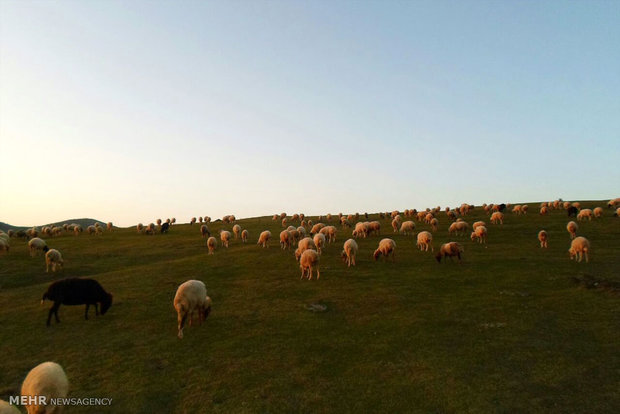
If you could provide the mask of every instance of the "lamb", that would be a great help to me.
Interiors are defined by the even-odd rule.
[[[572,240],[570,249],[568,249],[571,260],[577,257],[577,261],[580,262],[582,261],[584,255],[585,255],[586,263],[590,260],[588,255],[590,250],[590,243],[585,237],[579,236]]]
[[[577,220],[581,221],[582,220],[586,218],[591,221],[593,216],[593,213],[591,209],[587,209],[583,208],[585,209],[580,210],[578,214],[577,215]]]
[[[487,235],[487,230],[485,226],[479,226],[475,228],[474,232],[471,233],[471,239],[473,242],[476,238],[477,239],[479,243],[486,243]]]
[[[578,225],[574,221],[570,221],[567,225],[567,227],[566,228],[570,235],[571,239],[574,239],[576,236],[576,232],[578,229]]]
[[[357,243],[352,239],[348,239],[344,244],[341,256],[343,260],[349,268],[351,265],[356,266],[355,260],[358,249]]]
[[[312,238],[308,237],[304,238],[298,242],[298,247],[294,253],[295,253],[295,257],[297,261],[299,260],[304,251],[309,250],[307,249],[312,249],[316,250],[317,249]]]
[[[241,238],[243,243],[247,243],[248,237],[249,235],[248,230],[244,229],[241,233]]]
[[[461,259],[461,254],[464,250],[461,244],[457,242],[450,242],[442,244],[442,245],[439,251],[435,256],[438,263],[441,263],[441,259],[446,257],[450,257],[451,261],[454,256],[457,256],[460,263]]]
[[[595,209],[594,207],[593,213],[594,217],[599,218],[601,218],[603,215],[603,208],[601,207],[596,207]]]
[[[216,238],[211,236],[207,240],[208,254],[210,255],[214,254],[215,249],[216,251],[217,244],[217,240]]]
[[[113,296],[104,290],[100,284],[94,279],[72,278],[66,278],[52,283],[42,297],[42,303],[46,300],[54,301],[54,305],[50,308],[46,325],[50,326],[51,316],[55,315],[56,322],[59,323],[58,310],[61,304],[68,305],[86,305],[85,312],[85,319],[88,320],[88,312],[90,305],[94,305],[96,314],[99,315],[98,302],[101,306],[101,315],[105,314],[112,304]]]
[[[57,269],[62,269],[64,262],[61,255],[59,251],[55,249],[50,249],[45,253],[46,269],[46,273],[49,273],[50,267],[51,267],[53,273],[55,273]]]
[[[48,361],[38,365],[28,372],[21,388],[21,396],[26,398],[26,409],[29,414],[42,413],[60,413],[64,410],[62,405],[52,405],[52,399],[65,398],[68,393],[69,384],[68,379],[62,367],[57,363]],[[43,399],[38,397],[45,397],[44,405],[38,405]]]
[[[269,241],[271,238],[271,232],[267,230],[261,232],[257,243],[258,245],[262,245],[263,248],[269,247],[268,245]]]
[[[206,224],[202,224],[200,228],[200,231],[203,238],[206,238],[211,236],[211,234],[207,225]]]
[[[400,233],[402,233],[406,236],[412,234],[414,234],[415,228],[415,223],[412,221],[406,221],[401,224],[400,229]]]
[[[198,313],[199,321],[201,323],[207,318],[211,311],[212,302],[211,298],[207,295],[206,285],[202,281],[196,280],[188,280],[180,285],[176,292],[173,303],[174,307],[177,312],[178,322],[178,338],[182,340],[184,325],[189,317],[189,324],[191,327],[194,313]]]
[[[382,255],[387,259],[391,254],[393,262],[395,259],[395,253],[396,243],[391,238],[385,238],[380,241],[378,248],[374,251],[373,255],[375,262]]]
[[[418,233],[416,246],[422,251],[428,251],[428,250],[430,246],[431,251],[434,252],[434,248],[432,244],[432,235],[430,232],[426,231],[421,231],[423,232]]]
[[[492,224],[498,224],[498,223],[503,225],[503,220],[504,216],[502,212],[497,211],[492,213],[490,220]]]
[[[538,234],[538,239],[540,242],[540,247],[543,248],[548,248],[548,235],[546,231],[545,230],[541,230]]]
[[[220,231],[220,239],[222,243],[223,246],[227,248],[229,247],[229,242],[232,236],[230,232],[225,230],[221,230],[223,231]]]
[[[321,233],[317,233],[316,235],[315,233],[313,240],[315,245],[317,249],[317,253],[320,255],[322,252],[322,250],[326,243],[326,239],[325,235]]]
[[[37,237],[31,239],[28,243],[29,250],[30,252],[30,256],[33,257],[36,255],[38,255],[42,252],[46,253],[49,249],[49,248],[44,240]]]
[[[237,239],[239,239],[241,231],[241,227],[239,224],[235,224],[232,229],[234,234],[234,238]]]
[[[316,269],[317,275],[317,281],[320,277],[319,260],[319,254],[315,250],[309,249],[303,252],[299,261],[300,263],[301,275],[300,279],[302,279],[307,272],[307,276],[308,280],[312,280],[312,274],[314,269]]]
[[[286,249],[290,249],[291,241],[292,243],[292,238],[290,233],[288,230],[284,230],[280,232],[280,242],[281,248],[282,250]]]

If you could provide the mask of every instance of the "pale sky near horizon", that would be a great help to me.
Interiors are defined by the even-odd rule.
[[[620,194],[620,1],[94,1],[0,1],[0,220],[15,225],[37,225],[73,218],[90,217],[124,226],[171,217],[186,223],[193,216],[235,214],[238,218],[296,212],[308,214],[370,212],[487,202],[522,202],[619,198]]]

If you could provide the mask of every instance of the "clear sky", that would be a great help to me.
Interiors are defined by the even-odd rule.
[[[15,225],[38,225],[64,219],[90,217],[124,226],[175,216],[180,223],[198,215],[247,217],[285,212],[310,214],[365,212],[489,202],[513,202],[612,198],[620,194],[620,1],[329,1],[325,0],[285,1],[62,1],[0,0],[0,220]]]

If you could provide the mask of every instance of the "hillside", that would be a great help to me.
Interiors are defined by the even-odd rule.
[[[41,225],[36,225],[36,227],[51,226],[61,226],[65,224],[70,224],[74,223],[79,224],[84,228],[97,222],[105,224],[107,221],[91,219],[92,218],[81,218],[79,219],[71,219],[53,223],[49,223]],[[9,223],[0,222],[0,230],[7,232],[9,230],[25,230],[34,226],[16,226],[8,224]]]
[[[431,252],[422,252],[415,247],[415,237],[392,233],[389,220],[370,215],[382,225],[381,235],[358,239],[357,265],[347,269],[339,255],[352,231],[338,226],[337,242],[326,246],[320,260],[320,280],[300,280],[300,270],[291,250],[281,250],[278,243],[281,224],[267,216],[237,222],[251,234],[248,244],[232,239],[229,249],[219,247],[209,256],[198,225],[175,224],[168,234],[144,235],[129,227],[98,236],[68,235],[46,239],[49,246],[62,252],[66,267],[59,274],[46,274],[43,256],[31,258],[24,240],[11,239],[11,252],[0,255],[0,312],[2,369],[0,373],[0,400],[19,393],[21,382],[31,368],[48,359],[62,364],[70,380],[70,397],[113,397],[112,406],[95,408],[98,413],[276,412],[323,413],[362,412],[501,412],[554,413],[577,412],[616,413],[620,407],[620,329],[620,220],[606,207],[602,218],[579,222],[578,234],[591,240],[590,263],[570,261],[567,252],[570,245],[566,210],[552,210],[548,216],[538,215],[538,204],[531,203],[528,215],[505,214],[504,225],[492,225],[481,207],[462,218],[471,225],[479,219],[487,222],[488,243],[473,243],[467,235],[448,236],[449,221],[444,212],[438,213],[439,227],[433,234],[435,252],[444,241],[457,240],[464,246],[463,261],[436,262]],[[115,298],[108,314],[84,320],[84,306],[60,306],[60,323],[44,326],[51,303],[39,304],[50,281],[74,276],[96,278]],[[182,341],[177,338],[177,316],[172,303],[178,285],[189,279],[204,280],[214,308],[204,325],[187,327]],[[374,261],[372,255],[380,239],[390,236],[397,244],[395,261]],[[255,245],[260,231],[268,229],[274,235],[269,249]],[[549,249],[541,249],[536,234],[543,228],[549,233]],[[216,238],[220,229],[232,230],[230,224],[210,223],[210,231]],[[93,407],[75,406],[65,409],[72,414],[93,412]],[[606,201],[582,202],[583,207],[605,206]],[[414,219],[417,233],[431,227]]]

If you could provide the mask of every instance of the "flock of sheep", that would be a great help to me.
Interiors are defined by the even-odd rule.
[[[318,218],[319,223],[314,223],[302,214],[295,214],[289,218],[286,213],[273,215],[273,220],[281,222],[283,229],[279,235],[280,249],[287,250],[297,245],[294,255],[301,270],[301,278],[311,279],[316,271],[316,280],[320,278],[320,258],[326,245],[335,242],[338,231],[337,226],[321,223],[330,222],[335,218],[328,214]],[[53,315],[58,323],[58,309],[60,305],[86,305],[85,316],[87,320],[89,306],[94,305],[96,314],[105,314],[112,304],[112,297],[95,279],[69,278],[53,282],[41,299],[55,302],[49,311],[47,322],[48,327]],[[183,338],[183,331],[187,322],[190,326],[195,318],[200,324],[207,318],[211,310],[212,303],[204,283],[199,280],[188,280],[178,287],[173,302],[177,315],[178,338]],[[431,231],[421,231],[417,234],[416,245],[423,252],[435,252],[432,233],[437,231],[441,211],[438,207],[424,211],[410,210],[379,213],[379,218],[389,220],[393,232],[408,235],[415,235],[415,221],[402,218],[414,218],[431,226]],[[66,397],[68,390],[68,380],[61,366],[53,362],[44,362],[31,370],[24,381],[21,392],[22,396],[41,395],[52,397]],[[359,248],[355,239],[381,235],[381,221],[360,221],[360,214],[348,215],[339,214],[337,219],[343,233],[351,230],[351,236],[344,243],[340,256],[348,267],[355,266]],[[31,257],[45,253],[46,272],[62,270],[63,260],[59,250],[49,248],[40,235],[54,236],[63,231],[71,231],[77,235],[82,232],[81,226],[75,224],[57,228],[31,229],[23,233],[29,238],[28,246]],[[579,203],[557,201],[541,203],[539,214],[545,216],[555,209],[565,209],[569,217],[574,215],[577,221],[599,218],[603,215],[603,208],[582,209]],[[589,262],[590,244],[586,237],[576,235],[580,226],[574,221],[569,221],[566,227],[571,240],[569,255],[571,259]],[[445,216],[452,221],[448,230],[449,235],[459,236],[466,235],[470,227],[464,218],[474,207],[466,204],[454,209],[445,208]],[[488,213],[492,224],[503,224],[505,212],[509,210],[516,215],[528,214],[528,205],[485,204],[481,207]],[[249,236],[248,230],[241,228],[233,214],[222,217],[222,223],[232,224],[232,233],[226,229],[219,232],[220,244],[226,249],[233,237],[247,243]],[[442,244],[434,255],[438,262],[447,257],[460,259],[464,250],[461,243],[453,241]],[[396,243],[392,238],[382,238],[372,255],[376,261],[381,257],[395,259]],[[200,235],[205,239],[209,254],[214,254],[219,243],[209,230],[210,217],[199,217]],[[157,220],[157,228],[153,222],[146,226],[139,224],[135,227],[139,233],[151,235],[158,231],[165,234],[177,220],[169,219],[164,222]],[[470,240],[486,244],[488,231],[485,222],[479,220],[471,225]],[[8,252],[10,237],[24,237],[22,233],[14,232],[5,233],[0,231],[0,251]],[[273,234],[266,229],[258,237],[257,245],[268,248]],[[537,235],[541,248],[548,248],[548,232],[542,228]],[[0,399],[0,414],[20,412]],[[103,225],[97,223],[88,227],[88,234],[103,234]],[[620,197],[609,201],[608,208],[616,208],[615,216],[620,216]],[[42,412],[37,405],[28,405],[28,413]],[[106,225],[107,231],[113,231],[112,222]],[[196,224],[196,218],[191,218],[190,225]],[[56,412],[52,406],[46,412]],[[288,225],[299,222],[299,226]]]

